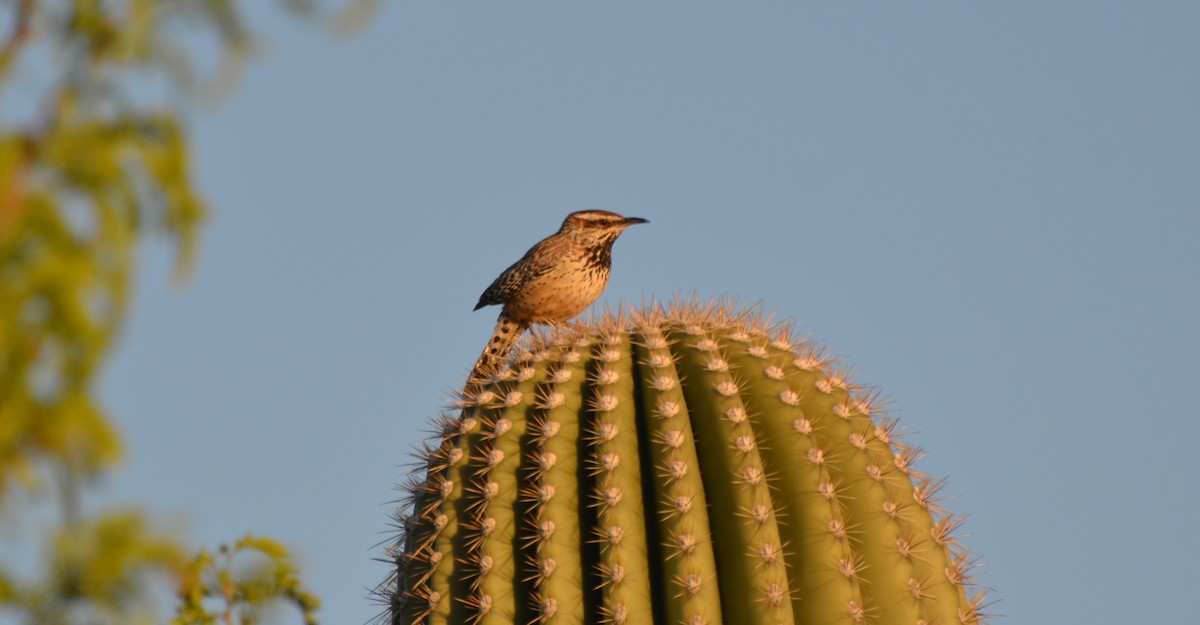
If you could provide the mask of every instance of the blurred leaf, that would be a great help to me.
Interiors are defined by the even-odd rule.
[[[151,586],[146,581],[157,577],[166,581],[178,578],[186,559],[174,538],[150,528],[140,514],[134,511],[120,511],[98,516],[92,520],[64,526],[56,532],[47,547],[45,578],[16,590],[11,580],[0,574],[0,606],[38,625],[65,625],[82,622],[119,625],[141,622],[153,623],[157,611]]]
[[[296,608],[307,624],[316,625],[315,611],[320,601],[303,586],[286,548],[271,539],[246,535],[232,547],[222,544],[216,557],[206,551],[201,552],[187,566],[180,585],[180,604],[173,625],[196,625],[220,622],[248,625],[260,622],[265,609],[278,604],[289,604]]]
[[[344,37],[352,36],[364,30],[379,10],[381,4],[380,0],[360,0],[349,3],[338,12],[334,14],[331,24],[332,32],[336,35]]]
[[[53,577],[61,597],[84,599],[98,606],[115,610],[144,601],[145,586],[140,576],[149,571],[165,572],[176,577],[186,559],[182,550],[170,536],[153,532],[138,512],[124,511],[99,517],[81,526],[69,526],[59,532],[53,543],[54,551],[50,556]]]
[[[19,595],[18,591],[14,587],[8,575],[2,571],[0,571],[0,605],[11,602]]]

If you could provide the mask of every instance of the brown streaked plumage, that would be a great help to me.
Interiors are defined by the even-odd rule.
[[[471,380],[482,379],[494,373],[497,367],[507,356],[516,338],[533,323],[560,324],[579,314],[594,302],[606,287],[611,267],[611,250],[616,239],[628,226],[648,221],[603,210],[587,210],[572,213],[567,216],[558,232],[537,243],[519,260],[507,269],[483,292],[474,309],[497,304],[503,305],[495,330],[472,372]]]

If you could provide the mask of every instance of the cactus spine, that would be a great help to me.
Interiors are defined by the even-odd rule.
[[[982,592],[974,592],[968,572],[972,561],[950,534],[960,521],[940,508],[934,498],[941,484],[912,467],[918,452],[895,439],[895,422],[877,414],[872,397],[852,384],[815,350],[749,312],[731,312],[719,306],[677,305],[621,317],[609,316],[534,340],[528,353],[486,385],[466,392],[460,414],[445,418],[408,490],[412,498],[397,516],[405,532],[393,550],[398,573],[385,588],[392,623],[442,625],[613,623],[683,625],[973,624],[981,621]]]

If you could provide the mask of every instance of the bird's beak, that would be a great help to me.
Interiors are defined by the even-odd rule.
[[[623,223],[627,226],[636,224],[649,223],[647,219],[636,217],[626,217]]]

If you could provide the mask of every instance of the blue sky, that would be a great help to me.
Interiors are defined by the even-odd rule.
[[[114,500],[144,501],[207,546],[251,532],[277,536],[301,553],[308,581],[325,601],[325,623],[362,623],[378,610],[362,597],[386,570],[373,561],[408,453],[473,362],[494,324],[495,310],[470,311],[492,278],[575,209],[602,208],[651,219],[618,241],[606,303],[691,292],[763,303],[825,343],[867,382],[879,385],[926,455],[921,468],[949,478],[950,509],[969,515],[966,542],[986,563],[980,574],[1006,624],[1183,622],[1200,552],[1200,497],[1191,475],[1199,426],[1195,396],[1200,312],[1200,6],[1192,2],[685,3],[390,3],[363,35],[339,43],[267,12],[259,22],[271,42],[229,102],[193,115],[196,178],[214,207],[196,274],[184,290],[169,286],[169,255],[161,244],[147,246],[132,318],[101,390],[128,438],[128,462],[104,487]]]

